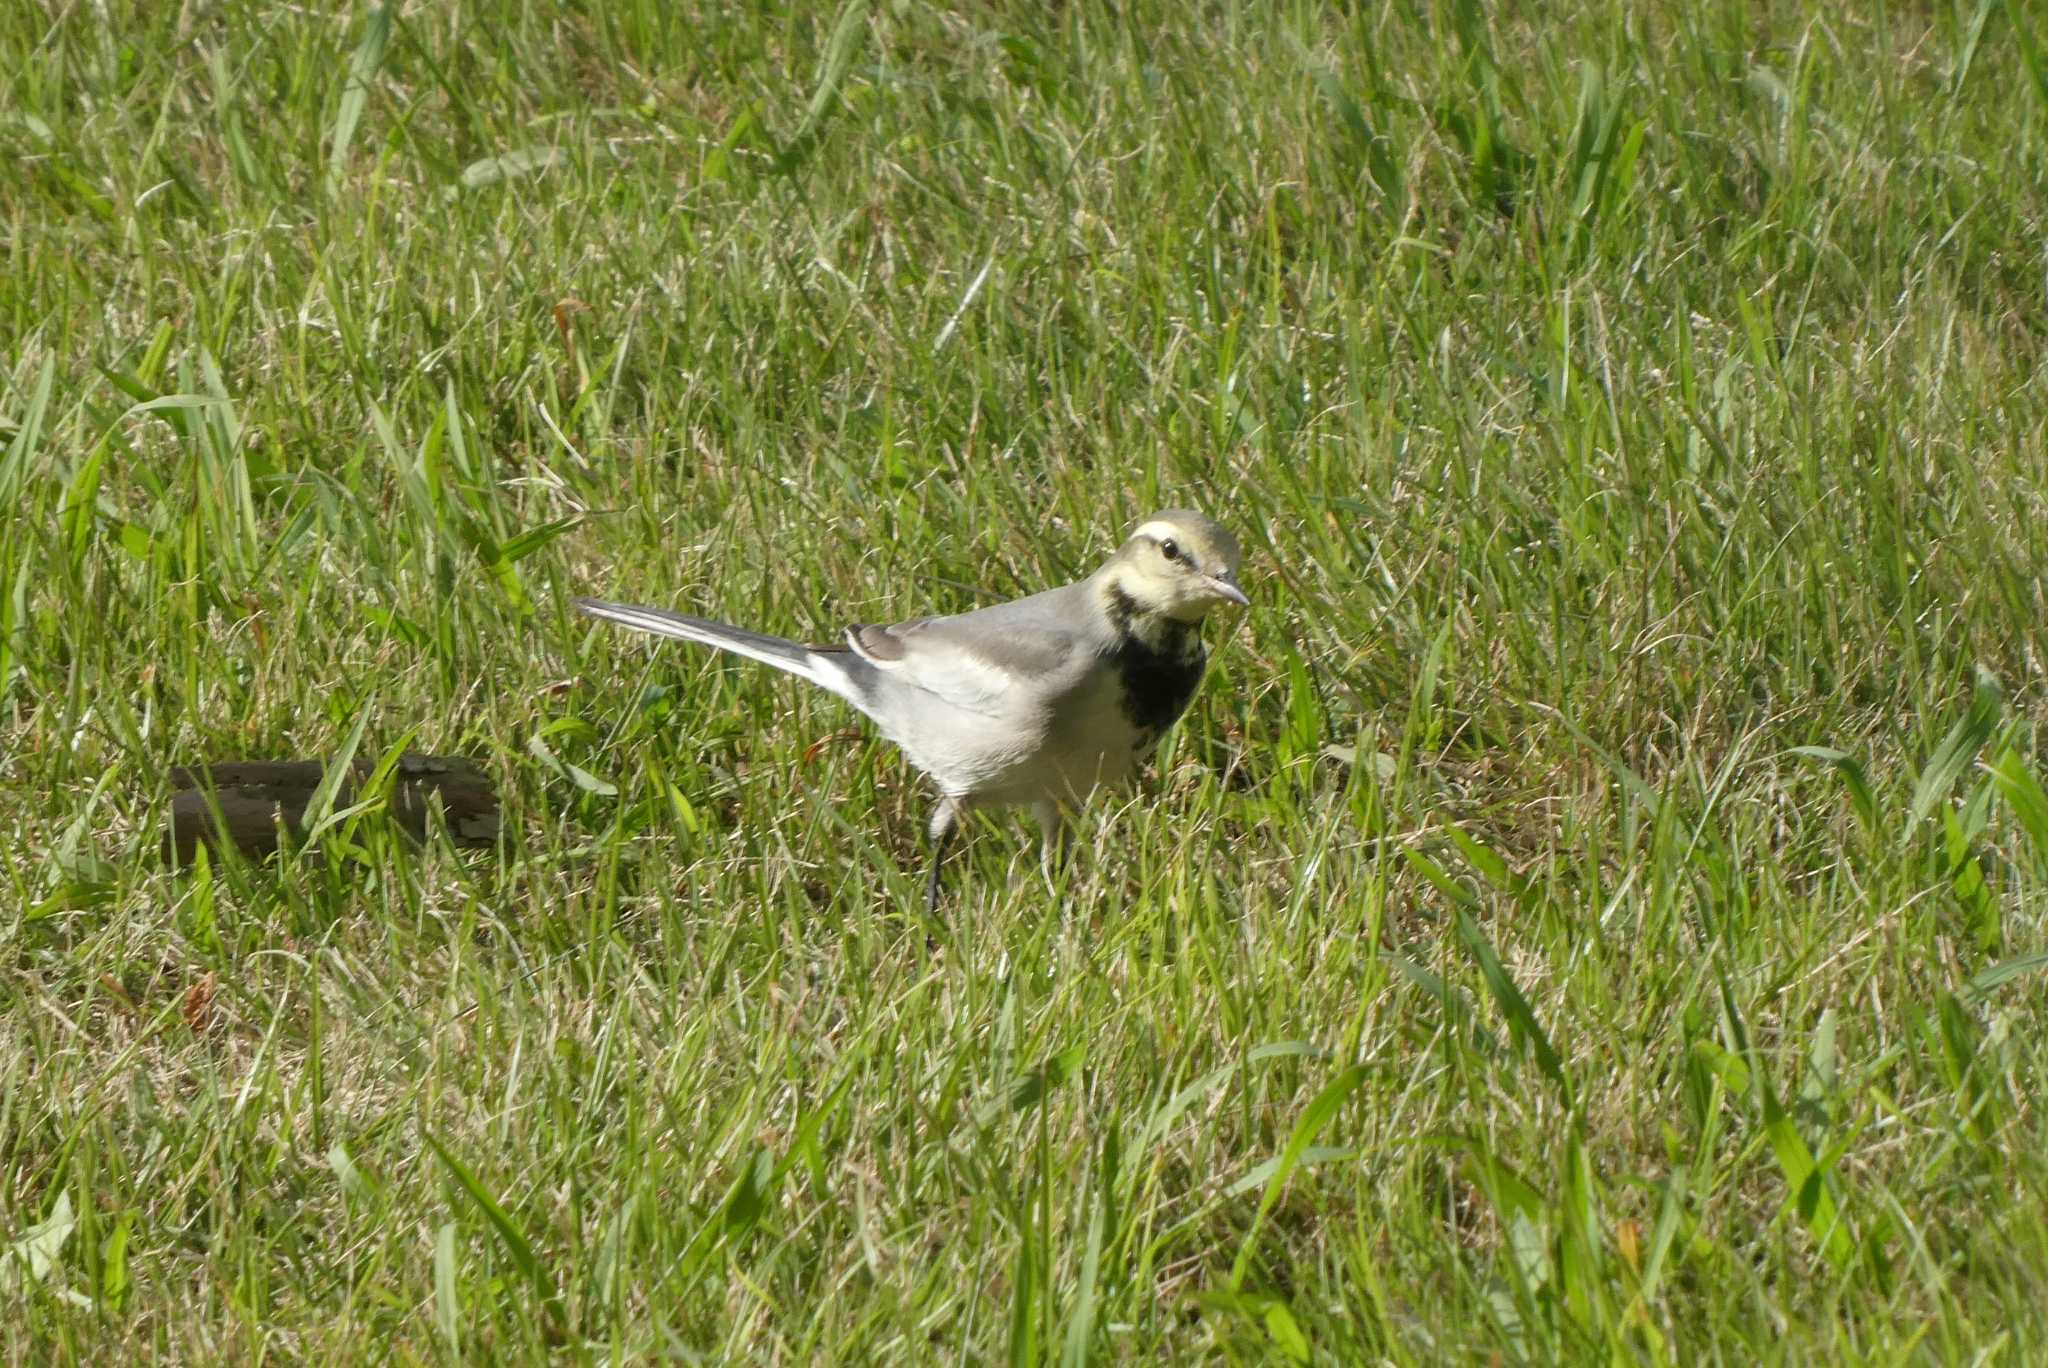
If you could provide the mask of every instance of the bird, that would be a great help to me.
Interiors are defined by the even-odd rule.
[[[572,600],[582,613],[635,630],[709,646],[787,672],[839,696],[863,714],[930,780],[938,795],[927,826],[932,849],[926,889],[927,909],[937,914],[945,856],[966,814],[977,809],[1024,805],[1034,811],[1050,849],[1064,841],[1066,813],[1097,788],[1126,782],[1188,706],[1207,669],[1202,621],[1222,605],[1251,606],[1238,578],[1241,550],[1229,530],[1198,511],[1171,508],[1143,521],[1100,568],[1086,578],[1022,598],[952,615],[846,628],[841,645],[812,645],[662,609],[583,597]]]

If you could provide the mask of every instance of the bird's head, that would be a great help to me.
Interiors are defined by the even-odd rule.
[[[1184,623],[1198,622],[1210,611],[1225,602],[1247,607],[1249,601],[1236,578],[1241,555],[1236,540],[1225,528],[1200,513],[1187,510],[1168,510],[1152,517],[1137,528],[1100,573],[1105,589],[1126,596],[1139,613],[1160,615]]]

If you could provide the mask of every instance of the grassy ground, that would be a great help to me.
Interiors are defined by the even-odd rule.
[[[1554,7],[931,4],[324,7],[37,0],[0,28],[0,1231],[8,1360],[606,1357],[881,1361],[1198,1357],[1340,1362],[2040,1361],[2048,1352],[2048,795],[2043,795],[2048,47],[1997,4],[1624,3]],[[1085,572],[1146,511],[1183,501],[1226,516],[1245,538],[1253,603],[1141,794],[1098,807],[1076,866],[1049,888],[1024,822],[979,822],[939,923],[918,904],[920,791],[899,759],[794,681],[574,619],[572,592],[674,604],[795,635],[983,602]],[[472,752],[502,784],[507,828],[495,852],[407,846],[368,811],[278,864],[170,873],[155,856],[171,763],[343,753]]]

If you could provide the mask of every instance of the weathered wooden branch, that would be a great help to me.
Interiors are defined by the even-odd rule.
[[[280,823],[296,837],[304,835],[306,811],[327,769],[319,760],[292,761],[236,761],[172,769],[171,780],[178,790],[172,799],[164,843],[165,858],[190,863],[200,842],[218,852],[224,840],[249,856],[269,855],[278,847]],[[499,824],[498,800],[488,779],[475,761],[459,756],[428,756],[408,753],[397,763],[389,812],[402,828],[417,838],[425,836],[430,793],[439,795],[450,837],[460,846],[489,846],[495,842]],[[356,787],[375,768],[372,761],[359,757],[334,797],[337,810],[356,801]]]

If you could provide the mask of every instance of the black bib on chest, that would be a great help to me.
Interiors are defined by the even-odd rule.
[[[1109,607],[1120,640],[1108,658],[1119,682],[1121,710],[1139,731],[1138,750],[1147,751],[1187,707],[1204,673],[1206,657],[1196,626],[1167,620],[1157,642],[1144,640],[1131,629],[1137,605],[1121,591],[1111,590]]]

